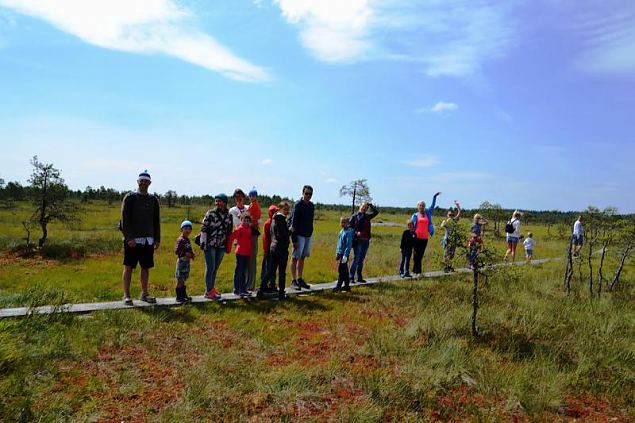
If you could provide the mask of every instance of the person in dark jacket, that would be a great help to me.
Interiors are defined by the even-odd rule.
[[[291,225],[293,249],[291,266],[292,282],[292,288],[298,290],[305,289],[309,290],[312,288],[302,279],[305,259],[310,256],[312,241],[314,213],[315,208],[311,200],[313,193],[313,189],[310,185],[305,185],[302,192],[303,196],[301,200],[297,201],[294,206],[293,213],[291,217]]]
[[[262,299],[267,291],[267,281],[275,278],[276,272],[278,272],[278,299],[285,299],[286,269],[288,261],[290,238],[290,233],[287,221],[287,217],[291,208],[288,202],[284,201],[278,205],[278,210],[273,217],[270,229],[270,237],[271,241],[269,249],[269,254],[270,261],[268,274],[261,281],[261,286],[257,296]]]
[[[139,190],[127,194],[124,198],[122,204],[120,228],[123,233],[124,255],[123,263],[124,267],[122,279],[124,294],[123,300],[125,305],[134,305],[130,295],[130,287],[133,269],[139,264],[141,268],[141,285],[142,291],[140,300],[152,304],[156,303],[156,299],[148,294],[149,271],[154,265],[154,251],[159,248],[161,239],[160,220],[160,206],[157,197],[147,192],[151,182],[150,174],[146,171],[140,173],[137,181]]]
[[[400,270],[400,276],[403,278],[411,278],[410,271],[409,273],[410,265],[410,259],[411,259],[413,250],[415,235],[413,222],[409,219],[407,223],[407,228],[402,234],[400,245],[401,255]]]
[[[350,275],[351,283],[355,283],[355,274],[357,274],[357,283],[366,283],[362,276],[363,266],[369,247],[371,235],[371,220],[379,214],[378,209],[372,204],[364,201],[360,206],[358,212],[351,217],[350,222],[350,226],[354,232],[354,258],[350,268]],[[370,207],[370,213],[367,213],[369,209]]]

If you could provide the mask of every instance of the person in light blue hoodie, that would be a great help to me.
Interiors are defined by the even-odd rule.
[[[340,223],[341,228],[336,249],[336,259],[338,267],[338,278],[336,287],[333,288],[333,292],[346,291],[350,291],[350,279],[348,265],[348,261],[352,245],[354,233],[353,228],[349,227],[349,218],[341,216]]]
[[[418,211],[413,214],[411,218],[414,227],[415,237],[413,247],[414,251],[413,264],[413,272],[416,276],[420,276],[422,273],[422,262],[428,242],[429,238],[434,235],[434,227],[432,219],[432,213],[436,205],[436,199],[442,193],[438,192],[433,196],[432,205],[427,209],[425,201],[420,201],[417,205]]]

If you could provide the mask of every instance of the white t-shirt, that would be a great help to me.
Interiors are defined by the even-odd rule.
[[[533,250],[534,248],[534,244],[535,242],[533,238],[526,237],[528,238],[525,238],[524,242],[523,242],[525,250]]]
[[[512,236],[518,238],[520,238],[520,220],[516,218],[515,218],[511,220],[511,224],[512,224],[514,228],[514,232],[507,235]]]
[[[242,214],[247,211],[247,207],[243,206],[242,208],[238,208],[238,206],[234,206],[229,209],[229,213],[232,217],[233,221],[233,226],[234,228],[238,227],[241,223],[240,219]]]
[[[584,235],[583,234],[583,229],[582,224],[579,220],[575,220],[577,221],[574,224],[573,235],[578,236]]]

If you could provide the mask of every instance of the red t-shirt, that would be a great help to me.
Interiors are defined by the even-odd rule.
[[[429,228],[428,226],[429,220],[426,214],[423,215],[419,214],[417,216],[416,235],[416,237],[420,239],[428,239],[429,237]]]
[[[236,240],[237,244],[235,254],[243,256],[251,256],[252,250],[252,246],[251,241],[252,231],[251,227],[242,224],[234,229],[232,233],[228,239],[227,249],[227,253],[230,253],[233,241]]]

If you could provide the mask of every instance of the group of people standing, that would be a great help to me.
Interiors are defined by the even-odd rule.
[[[233,192],[234,207],[228,208],[229,197],[222,193],[214,196],[214,207],[207,211],[202,220],[200,233],[194,237],[194,243],[200,246],[205,260],[205,298],[215,300],[222,298],[215,286],[218,270],[226,254],[230,253],[235,243],[234,293],[242,297],[251,297],[256,287],[259,238],[262,234],[263,260],[260,267],[260,284],[257,294],[258,298],[274,293],[281,299],[285,299],[286,271],[291,247],[291,287],[296,290],[311,290],[303,277],[305,261],[311,254],[314,227],[315,207],[312,201],[313,189],[309,184],[302,188],[302,198],[291,206],[286,200],[267,208],[268,219],[261,226],[262,212],[255,187],[247,194],[239,188]],[[130,287],[132,271],[139,264],[141,268],[141,301],[155,303],[156,299],[148,293],[149,270],[154,266],[154,252],[161,243],[160,206],[157,198],[147,192],[152,180],[146,170],[137,178],[138,190],[127,194],[123,199],[120,226],[124,240],[123,281],[124,303],[131,306]],[[352,216],[341,218],[335,257],[338,270],[338,282],[333,291],[350,290],[350,283],[365,283],[363,276],[364,262],[370,246],[372,221],[379,213],[378,207],[365,201]],[[400,241],[401,257],[399,272],[403,278],[421,275],[423,258],[430,238],[435,232],[432,217],[440,191],[433,195],[429,208],[423,200],[417,204],[417,210],[408,220]],[[191,238],[193,223],[187,220],[181,223],[181,233],[173,249],[178,258],[175,272],[177,302],[190,301],[185,282],[189,279],[190,265],[195,256]],[[440,226],[446,231],[441,241],[446,272],[452,271],[451,262],[455,255],[456,245],[451,239],[461,215],[461,205],[455,200],[456,210],[450,209]],[[521,238],[521,212],[515,211],[506,225],[507,250],[503,259],[515,261],[517,244]],[[468,244],[469,250],[468,260],[471,264],[483,245],[482,228],[489,222],[477,213],[474,217]],[[573,241],[573,254],[578,254],[583,242],[581,215],[574,226]],[[524,241],[527,260],[532,258],[534,244],[533,235],[529,232]],[[351,251],[354,259],[348,267]],[[411,258],[413,262],[411,275],[410,270]]]

